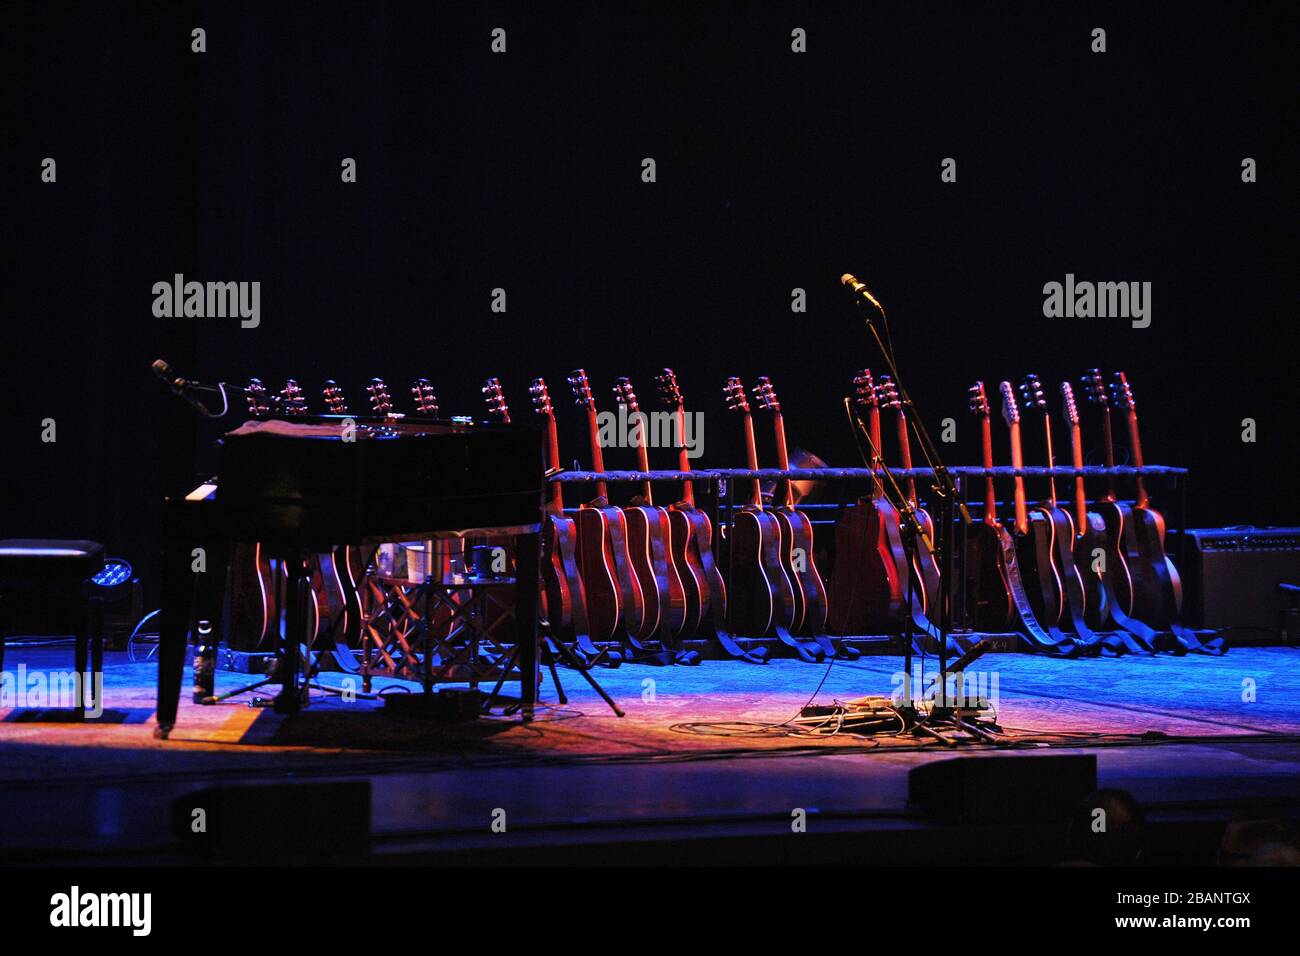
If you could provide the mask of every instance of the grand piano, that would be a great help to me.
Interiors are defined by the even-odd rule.
[[[534,425],[461,419],[371,418],[361,416],[299,416],[290,421],[251,421],[220,439],[218,477],[185,495],[164,499],[157,725],[154,736],[166,739],[175,724],[189,638],[197,613],[195,594],[218,592],[231,544],[257,541],[289,571],[286,633],[297,634],[306,629],[307,558],[342,543],[420,540],[446,532],[516,536],[516,625],[523,719],[531,719],[537,696],[537,584],[544,483],[542,431]],[[292,713],[300,706],[298,640],[283,640],[279,649],[282,688],[275,702],[278,712]],[[196,566],[207,578],[196,583]]]

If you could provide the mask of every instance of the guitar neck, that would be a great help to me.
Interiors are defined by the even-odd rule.
[[[773,424],[778,468],[788,470],[789,466],[787,445],[782,413],[776,410],[773,414]],[[788,478],[781,478],[778,483],[774,500],[779,507],[792,507],[791,485]]]
[[[644,426],[638,429],[640,437],[636,448],[636,452],[639,470],[646,472],[650,471],[647,444],[647,439]],[[653,499],[652,488],[650,480],[643,480],[641,484],[641,497],[646,505],[653,505]]]
[[[603,452],[600,444],[598,423],[594,404],[588,404],[586,408],[588,423],[589,442],[593,471],[603,473],[605,469],[603,458]],[[606,482],[599,479],[596,483],[596,496],[604,501],[608,501],[608,494]]]
[[[547,467],[549,473],[561,471],[556,421],[553,414],[546,415]],[[560,515],[563,511],[563,500],[562,483],[558,482],[549,482],[549,506],[553,513]]]
[[[1017,531],[1024,535],[1029,529],[1024,480],[1022,475],[1017,475],[1014,479],[1014,503],[1015,523]],[[1012,467],[1018,470],[1023,468],[1023,455],[1019,422],[1009,424],[1010,436],[1010,446]]]
[[[985,493],[984,522],[991,526],[997,526],[997,502],[995,479],[991,475],[985,477]],[[994,465],[991,422],[986,415],[981,417],[981,438],[983,467],[991,469]]]
[[[1129,409],[1126,415],[1133,465],[1139,468],[1144,467],[1144,460],[1141,445],[1137,414],[1135,409]],[[1137,507],[1144,508],[1149,505],[1149,497],[1146,490],[1143,476],[1138,475],[1135,482],[1137,493],[1135,503]]]
[[[1054,467],[1053,431],[1050,416],[1044,409],[1043,418],[1043,424],[1045,448],[1045,463],[1048,468]],[[1058,503],[1055,476],[1050,474],[1047,477],[1048,504],[1052,510],[1056,509]]]
[[[695,501],[692,481],[688,476],[691,469],[685,441],[685,410],[683,405],[679,404],[676,409],[676,424],[679,441],[678,456],[678,464],[679,470],[682,474],[682,501],[685,505],[694,507]]]
[[[910,438],[907,417],[905,411],[900,407],[897,412],[896,421],[897,438],[900,451],[900,465],[905,470],[909,470],[913,467],[910,449]],[[915,479],[909,475],[905,480],[905,485],[908,502],[912,508],[917,507],[918,500],[916,490]]]
[[[1107,404],[1102,410],[1102,426],[1104,446],[1104,462],[1107,468],[1113,468],[1115,464],[1112,418],[1110,408]],[[1108,473],[1106,480],[1107,489],[1105,497],[1105,501],[1114,502],[1117,498],[1114,475]]]
[[[1074,480],[1074,502],[1076,517],[1077,531],[1082,534],[1087,527],[1087,504],[1085,482],[1083,475],[1077,475]],[[1084,462],[1081,428],[1077,420],[1070,424],[1071,452],[1072,465],[1076,468],[1083,468]]]
[[[743,421],[747,468],[754,471],[758,468],[758,462],[752,416],[748,411],[742,414]],[[751,507],[761,507],[762,501],[760,482],[756,477],[750,481],[750,491],[747,504]]]
[[[883,465],[882,440],[882,432],[879,408],[873,404],[868,411],[868,432],[873,454],[871,465],[874,473]],[[871,495],[874,501],[884,495],[883,479],[877,474],[873,474]]]

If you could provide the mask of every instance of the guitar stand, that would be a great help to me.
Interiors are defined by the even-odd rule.
[[[591,673],[592,662],[586,661],[564,642],[554,638],[548,621],[542,619],[539,623],[543,629],[542,650],[542,662],[548,668],[555,686],[559,703],[563,705],[569,703],[556,667],[557,661],[566,664],[576,670],[606,703],[617,717],[623,718],[626,714]],[[510,669],[518,664],[519,648],[515,647],[510,653],[499,679],[487,698],[487,706],[496,699]],[[510,713],[520,705],[513,703],[506,708],[506,713]]]
[[[685,666],[698,666],[702,659],[698,652],[673,646],[666,618],[661,624],[656,639],[657,647],[648,646],[629,634],[624,638],[625,648],[621,659],[627,662],[660,666],[680,665]]]

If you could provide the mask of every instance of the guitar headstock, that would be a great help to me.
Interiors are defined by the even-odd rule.
[[[1136,412],[1136,403],[1130,386],[1127,380],[1126,373],[1120,371],[1115,373],[1113,381],[1110,386],[1112,403],[1118,408],[1128,412]]]
[[[777,413],[781,412],[779,400],[770,380],[767,376],[760,376],[752,390],[759,407],[766,411]]]
[[[978,417],[983,418],[989,418],[991,413],[984,381],[977,381],[968,390],[970,411]]]
[[[251,378],[244,391],[248,406],[248,413],[255,418],[264,419],[270,415],[270,404],[265,387],[261,380],[257,378]]]
[[[655,383],[664,404],[672,408],[680,408],[684,402],[674,371],[669,368],[664,368],[655,378]]]
[[[1002,415],[1008,426],[1018,426],[1020,422],[1020,413],[1014,389],[1009,381],[1002,381],[998,387],[1002,398]]]
[[[543,378],[539,377],[532,381],[529,390],[534,412],[539,415],[549,418],[553,417],[554,413],[547,386]]]
[[[1064,414],[1067,422],[1071,427],[1079,425],[1080,419],[1072,386],[1068,381],[1063,381],[1060,386],[1064,407]]]
[[[1104,409],[1110,407],[1110,399],[1106,383],[1103,375],[1099,369],[1093,368],[1087,370],[1081,379],[1081,384],[1089,401],[1094,404]]]
[[[578,368],[568,375],[568,381],[576,404],[585,409],[594,408],[594,401],[585,369]]]
[[[281,411],[284,416],[291,417],[306,415],[308,410],[302,391],[295,379],[288,379],[279,396]]]
[[[1023,408],[1027,411],[1047,412],[1047,402],[1040,380],[1036,374],[1029,373],[1019,387]]]
[[[616,402],[627,407],[629,413],[634,413],[639,411],[638,401],[629,377],[621,376],[616,381],[613,391]]]
[[[742,381],[737,376],[732,376],[727,379],[724,389],[724,397],[728,410],[739,412],[748,415],[751,411]]]
[[[502,387],[497,377],[489,377],[481,390],[483,394],[490,416],[505,422],[510,422],[510,417],[508,407],[506,403]]]
[[[327,379],[324,384],[322,395],[328,414],[347,415],[349,411],[344,393],[335,380]]]
[[[436,418],[440,416],[439,403],[432,386],[426,378],[421,377],[416,381],[411,390],[417,412],[421,415]]]
[[[858,407],[865,408],[870,408],[878,406],[878,400],[876,388],[869,368],[863,368],[853,377],[854,393],[853,400]]]
[[[385,417],[391,416],[393,412],[393,405],[385,382],[380,377],[374,377],[365,389],[369,394],[369,399],[372,410],[376,416]]]
[[[881,407],[887,409],[899,410],[903,406],[895,383],[890,375],[882,374],[876,384],[877,399]]]

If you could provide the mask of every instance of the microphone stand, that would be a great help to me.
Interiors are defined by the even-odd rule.
[[[914,643],[915,639],[913,611],[916,594],[916,572],[915,561],[918,536],[925,537],[925,531],[910,504],[910,500],[885,460],[881,449],[873,442],[870,430],[851,408],[850,399],[844,398],[845,409],[855,429],[855,440],[858,444],[859,454],[873,471],[884,475],[885,481],[876,476],[873,480],[880,494],[900,515],[900,530],[904,531],[902,540],[907,566],[907,593],[905,609],[904,655],[905,695],[900,712],[909,726],[915,722],[916,710],[912,693]],[[859,435],[864,438],[871,453],[869,457],[863,454]]]
[[[946,736],[930,725],[937,724],[991,743],[997,738],[966,718],[967,714],[948,697],[948,639],[952,624],[954,525],[958,515],[965,526],[969,526],[972,518],[953,477],[943,463],[923,418],[919,415],[899,373],[892,346],[886,309],[861,286],[850,290],[898,391],[900,403],[907,411],[907,422],[928,467],[933,473],[932,491],[936,502],[937,541],[929,541],[913,507],[887,468],[881,468],[900,497],[899,513],[907,517],[913,540],[910,552],[922,541],[928,542],[939,566],[940,589],[937,628],[938,636],[939,680],[935,704],[924,721],[917,721],[909,728],[913,732],[933,737],[953,747],[961,740]],[[915,586],[913,561],[909,552],[909,582],[908,634],[911,635],[912,593]],[[905,652],[908,687],[908,704],[911,711],[911,640],[907,640]],[[978,646],[957,660],[963,667],[984,652]],[[866,301],[878,311],[885,326],[886,337],[882,337]]]

